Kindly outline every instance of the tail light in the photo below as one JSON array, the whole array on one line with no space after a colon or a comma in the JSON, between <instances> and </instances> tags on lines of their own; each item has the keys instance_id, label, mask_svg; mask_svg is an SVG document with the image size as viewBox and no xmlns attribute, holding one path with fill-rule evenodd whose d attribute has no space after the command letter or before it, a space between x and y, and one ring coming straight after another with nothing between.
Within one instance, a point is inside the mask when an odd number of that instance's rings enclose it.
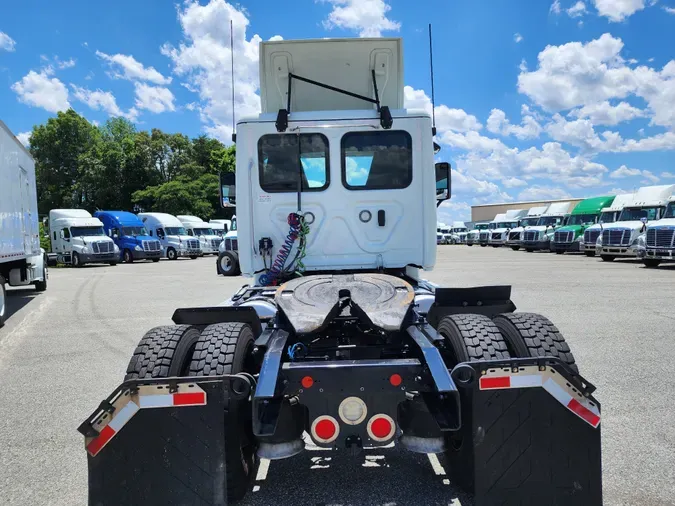
<instances>
[{"instance_id":1,"label":"tail light","mask_svg":"<svg viewBox=\"0 0 675 506\"><path fill-rule=\"evenodd\" d=\"M389 416L385 414L377 414L372 416L368 422L367 429L368 434L373 441L381 442L388 441L395 435L396 425L393 419Z\"/></svg>"},{"instance_id":2,"label":"tail light","mask_svg":"<svg viewBox=\"0 0 675 506\"><path fill-rule=\"evenodd\" d=\"M311 435L318 443L330 443L336 440L340 430L339 425L336 419L327 415L316 417L311 426Z\"/></svg>"}]
</instances>

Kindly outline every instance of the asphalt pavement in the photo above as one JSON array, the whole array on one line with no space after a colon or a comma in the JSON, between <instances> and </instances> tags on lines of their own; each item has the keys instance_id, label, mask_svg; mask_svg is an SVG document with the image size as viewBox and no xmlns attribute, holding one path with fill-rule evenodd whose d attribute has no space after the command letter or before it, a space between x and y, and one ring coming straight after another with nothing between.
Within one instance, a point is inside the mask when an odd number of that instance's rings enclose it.
<instances>
[{"instance_id":1,"label":"asphalt pavement","mask_svg":"<svg viewBox=\"0 0 675 506\"><path fill-rule=\"evenodd\" d=\"M26 289L9 289L9 319L0 332L0 505L86 505L86 456L77 426L121 381L132 352L143 333L156 325L169 324L175 308L219 304L248 280L217 276L214 256L198 259L72 269L50 269L48 291L38 294ZM675 266L649 270L636 262L621 260L611 263L576 255L558 255L465 246L440 246L436 269L425 277L444 286L513 285L512 297L519 310L538 312L550 317L567 338L583 375L597 387L596 396L602 404L603 472L604 501L606 505L675 506L675 379L672 373L675 361ZM286 506L313 505L470 505L472 501L458 492L445 476L443 460L394 449L368 451L356 457L332 451L307 451L295 458L262 464L252 491L241 504Z\"/></svg>"}]
</instances>

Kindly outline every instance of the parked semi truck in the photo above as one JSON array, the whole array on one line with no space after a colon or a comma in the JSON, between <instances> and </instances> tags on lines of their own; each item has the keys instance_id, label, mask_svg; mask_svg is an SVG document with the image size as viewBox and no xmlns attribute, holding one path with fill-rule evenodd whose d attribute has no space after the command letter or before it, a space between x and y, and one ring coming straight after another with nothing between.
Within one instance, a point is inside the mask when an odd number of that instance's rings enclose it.
<instances>
[{"instance_id":1,"label":"parked semi truck","mask_svg":"<svg viewBox=\"0 0 675 506\"><path fill-rule=\"evenodd\" d=\"M4 123L0 120L0 328L4 325L8 314L6 286L34 286L36 290L43 291L47 289L48 271L46 253L40 248L35 170L35 162L30 154Z\"/></svg>"},{"instance_id":2,"label":"parked semi truck","mask_svg":"<svg viewBox=\"0 0 675 506\"><path fill-rule=\"evenodd\" d=\"M488 222L477 222L467 235L467 246L472 246L475 244L480 244L480 233L483 231L487 231L489 224Z\"/></svg>"},{"instance_id":3,"label":"parked semi truck","mask_svg":"<svg viewBox=\"0 0 675 506\"><path fill-rule=\"evenodd\" d=\"M622 194L616 196L612 202L611 205L602 209L597 223L588 227L584 232L583 237L580 241L580 246L583 250L586 256L593 257L596 255L596 243L598 238L602 232L604 225L612 223L618 220L621 212L626 205L631 202L633 198L633 194Z\"/></svg>"},{"instance_id":4,"label":"parked semi truck","mask_svg":"<svg viewBox=\"0 0 675 506\"><path fill-rule=\"evenodd\" d=\"M485 247L490 243L491 233L498 228L498 224L506 220L506 213L501 213L496 215L494 219L488 223L487 229L480 231L479 236L479 242L480 246Z\"/></svg>"},{"instance_id":5,"label":"parked semi truck","mask_svg":"<svg viewBox=\"0 0 675 506\"><path fill-rule=\"evenodd\" d=\"M452 244L466 244L467 238L468 230L464 222L460 221L454 221L452 227L451 232Z\"/></svg>"},{"instance_id":6,"label":"parked semi truck","mask_svg":"<svg viewBox=\"0 0 675 506\"><path fill-rule=\"evenodd\" d=\"M505 244L508 238L510 231L518 227L520 222L520 219L527 214L527 210L521 209L514 210L509 210L503 215L504 217L500 221L496 223L496 228L491 231L489 244L494 247L499 247Z\"/></svg>"},{"instance_id":7,"label":"parked semi truck","mask_svg":"<svg viewBox=\"0 0 675 506\"><path fill-rule=\"evenodd\" d=\"M521 218L517 227L511 229L508 234L505 244L515 251L520 249L522 242L522 234L526 226L527 227L536 225L541 215L546 212L548 206L537 206L529 209L526 215Z\"/></svg>"},{"instance_id":8,"label":"parked semi truck","mask_svg":"<svg viewBox=\"0 0 675 506\"><path fill-rule=\"evenodd\" d=\"M161 255L170 260L175 260L181 257L188 257L194 260L201 255L201 250L199 246L199 239L188 236L187 232L182 223L175 216L165 213L159 213L151 212L149 213L140 213L137 215L143 223L150 236L155 238L159 241L161 248Z\"/></svg>"},{"instance_id":9,"label":"parked semi truck","mask_svg":"<svg viewBox=\"0 0 675 506\"><path fill-rule=\"evenodd\" d=\"M523 230L521 245L528 252L532 252L536 250L549 250L551 241L556 229L566 224L569 214L573 207L572 203L568 202L556 202L549 205L547 209L539 218L536 226L528 226Z\"/></svg>"},{"instance_id":10,"label":"parked semi truck","mask_svg":"<svg viewBox=\"0 0 675 506\"><path fill-rule=\"evenodd\" d=\"M159 261L162 253L160 241L151 236L141 220L136 214L124 211L96 211L93 216L102 222L105 231L118 247L121 255L121 259L126 263L132 263L137 260L149 259L155 262Z\"/></svg>"},{"instance_id":11,"label":"parked semi truck","mask_svg":"<svg viewBox=\"0 0 675 506\"><path fill-rule=\"evenodd\" d=\"M102 222L83 209L54 209L49 212L48 228L51 241L51 252L57 255L57 262L75 267L80 267L87 264L104 263L114 266L120 261L120 250L111 238L107 236Z\"/></svg>"},{"instance_id":12,"label":"parked semi truck","mask_svg":"<svg viewBox=\"0 0 675 506\"><path fill-rule=\"evenodd\" d=\"M215 233L211 226L200 218L190 215L178 215L177 217L186 229L189 235L195 237L199 240L200 248L203 255L209 254L213 254L217 255L219 246L223 239Z\"/></svg>"},{"instance_id":13,"label":"parked semi truck","mask_svg":"<svg viewBox=\"0 0 675 506\"><path fill-rule=\"evenodd\" d=\"M239 259L237 232L237 223L236 216L233 216L230 224L230 228L219 246L219 252L217 262L217 272L219 275L230 276L234 276L240 274Z\"/></svg>"},{"instance_id":14,"label":"parked semi truck","mask_svg":"<svg viewBox=\"0 0 675 506\"><path fill-rule=\"evenodd\" d=\"M243 498L253 486L259 459L287 459L305 450L305 434L323 450L357 453L368 447L385 452L392 443L423 455L444 453L448 480L472 495L474 504L602 504L600 408L591 384L581 376L568 345L556 327L543 315L516 312L509 286L445 288L427 282L421 274L434 268L437 182L444 182L442 197L451 197L450 164L435 161L432 118L425 110L404 110L401 39L361 39L262 42L259 47L262 113L237 122L236 204L247 211L238 215L239 263L250 282L217 307L176 308L173 325L154 327L141 340L130 361L124 380L79 427L87 450L89 503L102 505L225 503ZM456 489L447 486L449 503L456 497Z\"/></svg>"},{"instance_id":15,"label":"parked semi truck","mask_svg":"<svg viewBox=\"0 0 675 506\"><path fill-rule=\"evenodd\" d=\"M612 261L619 257L637 257L639 237L644 234L649 223L661 219L665 213L666 207L675 189L675 185L659 185L639 188L633 195L632 200L625 205L617 221L603 226L602 234L598 238L596 242L596 253L605 261Z\"/></svg>"},{"instance_id":16,"label":"parked semi truck","mask_svg":"<svg viewBox=\"0 0 675 506\"><path fill-rule=\"evenodd\" d=\"M566 252L579 252L584 250L582 246L585 230L589 227L597 223L601 216L602 209L609 208L614 200L616 196L605 196L586 199L578 203L571 213L566 225L557 229L554 234L550 249L557 254L563 254Z\"/></svg>"},{"instance_id":17,"label":"parked semi truck","mask_svg":"<svg viewBox=\"0 0 675 506\"><path fill-rule=\"evenodd\" d=\"M662 219L647 224L646 232L644 237L644 241L640 240L638 248L638 257L641 258L645 266L649 268L657 267L664 262L668 263L675 262L675 196L671 196L670 200Z\"/></svg>"}]
</instances>

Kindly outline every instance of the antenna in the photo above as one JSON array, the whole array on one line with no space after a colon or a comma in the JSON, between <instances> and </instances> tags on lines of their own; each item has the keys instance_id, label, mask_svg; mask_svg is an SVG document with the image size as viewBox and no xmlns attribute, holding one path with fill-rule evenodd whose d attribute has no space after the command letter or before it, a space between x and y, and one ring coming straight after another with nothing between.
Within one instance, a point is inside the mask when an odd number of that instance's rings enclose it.
<instances>
[{"instance_id":1,"label":"antenna","mask_svg":"<svg viewBox=\"0 0 675 506\"><path fill-rule=\"evenodd\" d=\"M231 59L231 77L232 99L232 139L233 143L236 143L236 134L235 127L236 129L235 116L235 91L234 68L234 59L233 36L233 23L230 19L230 37Z\"/></svg>"},{"instance_id":2,"label":"antenna","mask_svg":"<svg viewBox=\"0 0 675 506\"><path fill-rule=\"evenodd\" d=\"M433 60L432 39L432 26L430 22L428 26L429 40L430 64L431 81L431 85L432 117L432 135L436 135L435 114L435 103L434 80Z\"/></svg>"}]
</instances>

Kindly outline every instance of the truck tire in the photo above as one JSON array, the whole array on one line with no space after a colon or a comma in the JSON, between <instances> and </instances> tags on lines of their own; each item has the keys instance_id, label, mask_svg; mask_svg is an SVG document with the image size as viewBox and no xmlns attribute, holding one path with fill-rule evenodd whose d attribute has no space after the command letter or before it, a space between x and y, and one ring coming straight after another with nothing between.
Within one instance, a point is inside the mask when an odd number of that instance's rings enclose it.
<instances>
[{"instance_id":1,"label":"truck tire","mask_svg":"<svg viewBox=\"0 0 675 506\"><path fill-rule=\"evenodd\" d=\"M195 327L188 325L171 325L156 327L148 331L141 339L128 365L124 381L132 379L159 378L177 376L187 376L191 362L194 348L200 336L199 330Z\"/></svg>"},{"instance_id":2,"label":"truck tire","mask_svg":"<svg viewBox=\"0 0 675 506\"><path fill-rule=\"evenodd\" d=\"M7 301L5 285L4 279L0 275L0 328L4 326L6 320L7 306Z\"/></svg>"},{"instance_id":3,"label":"truck tire","mask_svg":"<svg viewBox=\"0 0 675 506\"><path fill-rule=\"evenodd\" d=\"M529 253L530 253L534 252L534 249L532 248L525 248L525 251Z\"/></svg>"},{"instance_id":4,"label":"truck tire","mask_svg":"<svg viewBox=\"0 0 675 506\"><path fill-rule=\"evenodd\" d=\"M82 265L80 259L79 254L75 252L73 252L71 258L71 265L76 268L80 268Z\"/></svg>"},{"instance_id":5,"label":"truck tire","mask_svg":"<svg viewBox=\"0 0 675 506\"><path fill-rule=\"evenodd\" d=\"M152 258L152 262L155 263L160 261L160 258Z\"/></svg>"},{"instance_id":6,"label":"truck tire","mask_svg":"<svg viewBox=\"0 0 675 506\"><path fill-rule=\"evenodd\" d=\"M661 263L661 260L655 259L644 259L643 262L646 268L654 268L658 267Z\"/></svg>"},{"instance_id":7,"label":"truck tire","mask_svg":"<svg viewBox=\"0 0 675 506\"><path fill-rule=\"evenodd\" d=\"M520 246L511 246L511 248L512 250L516 251L520 250Z\"/></svg>"},{"instance_id":8,"label":"truck tire","mask_svg":"<svg viewBox=\"0 0 675 506\"><path fill-rule=\"evenodd\" d=\"M226 276L234 276L240 274L239 267L238 254L234 252L229 251L225 251L220 253L218 257L218 266L220 273Z\"/></svg>"},{"instance_id":9,"label":"truck tire","mask_svg":"<svg viewBox=\"0 0 675 506\"><path fill-rule=\"evenodd\" d=\"M584 252L585 256L590 257L595 257L596 253L593 251L586 251Z\"/></svg>"},{"instance_id":10,"label":"truck tire","mask_svg":"<svg viewBox=\"0 0 675 506\"><path fill-rule=\"evenodd\" d=\"M250 325L239 322L229 322L210 325L205 328L196 344L189 372L189 376L211 376L244 372L255 373L250 364L250 356L255 338ZM258 459L256 452L255 439L252 432L251 407L248 399L233 401L226 402L225 424L225 454L226 482L228 501L235 501L243 498L256 474Z\"/></svg>"},{"instance_id":11,"label":"truck tire","mask_svg":"<svg viewBox=\"0 0 675 506\"><path fill-rule=\"evenodd\" d=\"M167 259L170 260L175 260L178 258L177 255L176 250L173 248L171 247L167 249Z\"/></svg>"},{"instance_id":12,"label":"truck tire","mask_svg":"<svg viewBox=\"0 0 675 506\"><path fill-rule=\"evenodd\" d=\"M198 258L198 256L196 255L191 255L189 258L193 260Z\"/></svg>"},{"instance_id":13,"label":"truck tire","mask_svg":"<svg viewBox=\"0 0 675 506\"><path fill-rule=\"evenodd\" d=\"M42 273L43 281L36 281L34 284L36 291L41 292L46 291L47 287L48 268L47 267L47 260L45 257L43 264L43 269Z\"/></svg>"},{"instance_id":14,"label":"truck tire","mask_svg":"<svg viewBox=\"0 0 675 506\"><path fill-rule=\"evenodd\" d=\"M450 368L462 362L502 359L510 358L506 343L495 324L486 316L475 314L456 314L443 317L437 326L437 332L444 337L448 353L446 357L446 365Z\"/></svg>"},{"instance_id":15,"label":"truck tire","mask_svg":"<svg viewBox=\"0 0 675 506\"><path fill-rule=\"evenodd\" d=\"M481 247L487 247L487 244L480 244Z\"/></svg>"},{"instance_id":16,"label":"truck tire","mask_svg":"<svg viewBox=\"0 0 675 506\"><path fill-rule=\"evenodd\" d=\"M471 247L474 245L472 244L467 244L467 246Z\"/></svg>"},{"instance_id":17,"label":"truck tire","mask_svg":"<svg viewBox=\"0 0 675 506\"><path fill-rule=\"evenodd\" d=\"M601 255L601 257L602 261L609 262L611 262L615 260L616 256L612 255Z\"/></svg>"},{"instance_id":18,"label":"truck tire","mask_svg":"<svg viewBox=\"0 0 675 506\"><path fill-rule=\"evenodd\" d=\"M554 250L554 252L559 255L565 254L564 253L564 251L560 250Z\"/></svg>"},{"instance_id":19,"label":"truck tire","mask_svg":"<svg viewBox=\"0 0 675 506\"><path fill-rule=\"evenodd\" d=\"M498 315L492 319L499 330L506 342L510 353L517 358L523 358L549 356L558 358L570 368L576 374L580 373L573 354L561 333L551 321L542 315L531 313L509 313Z\"/></svg>"},{"instance_id":20,"label":"truck tire","mask_svg":"<svg viewBox=\"0 0 675 506\"><path fill-rule=\"evenodd\" d=\"M126 263L133 263L133 256L132 252L128 249L124 249L123 252L123 261Z\"/></svg>"}]
</instances>

